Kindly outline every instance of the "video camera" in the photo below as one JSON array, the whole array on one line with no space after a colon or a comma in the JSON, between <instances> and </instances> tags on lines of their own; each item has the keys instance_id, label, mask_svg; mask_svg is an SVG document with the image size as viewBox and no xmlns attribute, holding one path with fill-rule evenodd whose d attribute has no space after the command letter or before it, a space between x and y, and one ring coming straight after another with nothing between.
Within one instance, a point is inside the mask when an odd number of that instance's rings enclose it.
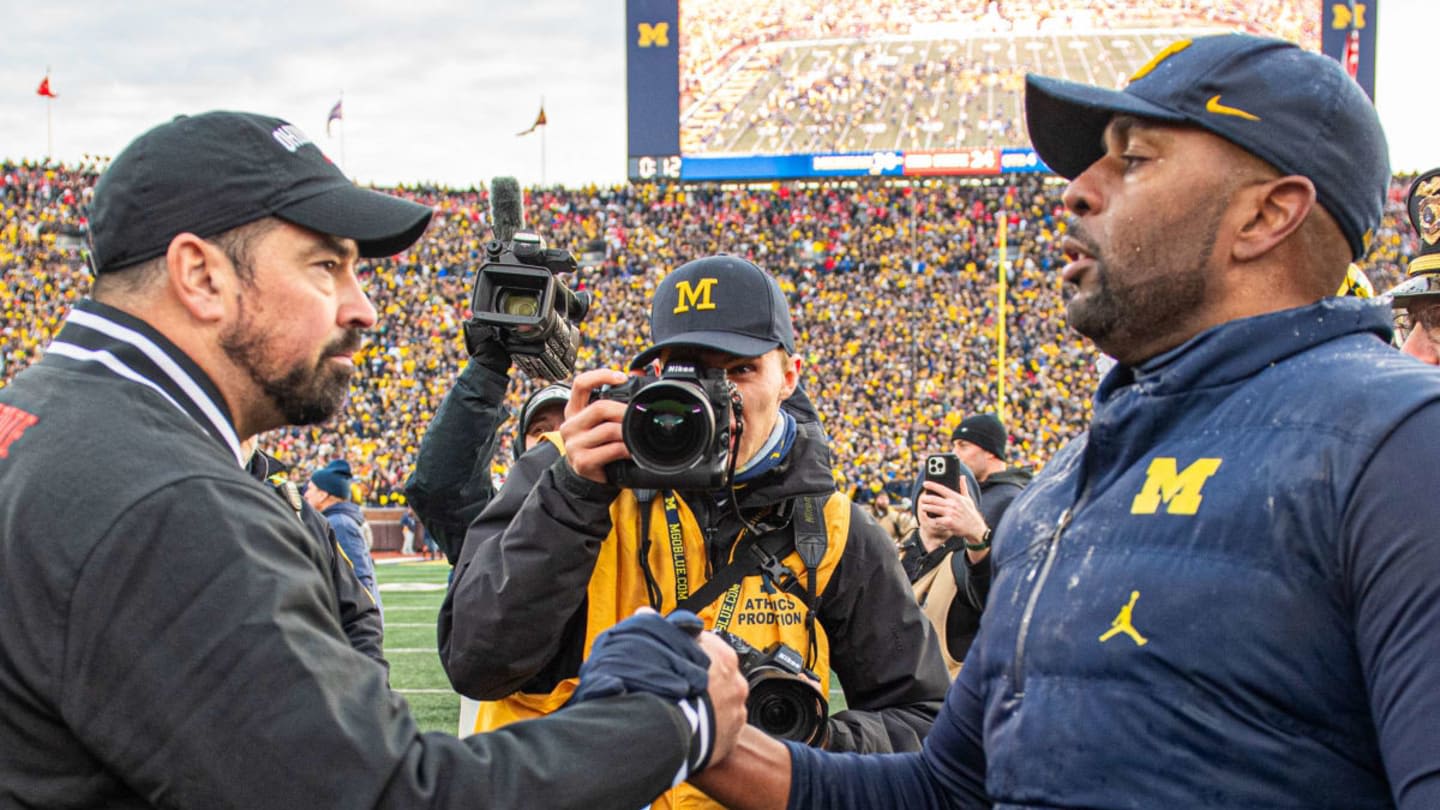
<instances>
[{"instance_id":1,"label":"video camera","mask_svg":"<svg viewBox=\"0 0 1440 810\"><path fill-rule=\"evenodd\" d=\"M540 235L519 230L523 222L518 183L512 178L497 177L492 181L491 196L494 238L485 245L485 259L477 273L471 304L472 317L467 329L473 324L494 327L517 368L527 374L555 383L572 375L580 338L578 325L588 315L591 299L589 292L574 292L557 278L561 274L578 270L576 260L568 250L547 247Z\"/></svg>"},{"instance_id":2,"label":"video camera","mask_svg":"<svg viewBox=\"0 0 1440 810\"><path fill-rule=\"evenodd\" d=\"M777 640L762 652L740 638L725 631L716 631L716 635L728 643L737 653L740 671L750 688L747 700L747 722L773 736L817 747L823 744L827 735L828 703L817 688L818 676L804 667L804 657L797 651Z\"/></svg>"},{"instance_id":3,"label":"video camera","mask_svg":"<svg viewBox=\"0 0 1440 810\"><path fill-rule=\"evenodd\" d=\"M626 488L715 490L726 483L729 467L731 435L740 417L742 404L738 390L729 382L723 369L702 368L692 363L672 362L665 366L660 376L647 375L631 377L624 384L603 387L592 392L591 401L602 399L628 403L622 422L622 438L633 459L606 465L607 476L612 483Z\"/></svg>"}]
</instances>

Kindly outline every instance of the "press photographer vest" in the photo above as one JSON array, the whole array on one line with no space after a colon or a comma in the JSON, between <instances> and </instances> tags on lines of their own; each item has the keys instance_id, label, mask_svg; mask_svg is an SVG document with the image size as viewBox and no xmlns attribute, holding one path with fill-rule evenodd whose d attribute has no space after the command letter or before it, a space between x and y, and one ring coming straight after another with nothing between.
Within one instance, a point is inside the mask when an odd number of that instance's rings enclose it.
<instances>
[{"instance_id":1,"label":"press photographer vest","mask_svg":"<svg viewBox=\"0 0 1440 810\"><path fill-rule=\"evenodd\" d=\"M587 619L584 656L588 658L595 636L649 604L645 574L638 562L640 514L635 492L624 489L609 508L612 528L601 548L587 589ZM728 630L760 650L779 640L804 654L811 649L805 621L806 607L801 597L778 590L757 573L747 577L698 612L707 628ZM678 495L661 492L650 504L648 565L662 596L661 612L666 612L706 583L707 557L703 531L688 504ZM488 732L517 721L539 717L561 708L572 694L579 679L569 677L546 694L516 693L496 701L480 701L474 731ZM816 571L815 593L822 598L844 551L850 528L851 504L846 496L836 491L824 502L823 521L829 541ZM656 810L722 807L686 783L660 796L651 806ZM830 680L828 639L818 621L813 624L815 648L809 666L819 676L822 688L828 691ZM804 584L807 569L793 546L780 562ZM545 436L563 452L558 433ZM728 553L733 554L740 537L730 538Z\"/></svg>"}]
</instances>

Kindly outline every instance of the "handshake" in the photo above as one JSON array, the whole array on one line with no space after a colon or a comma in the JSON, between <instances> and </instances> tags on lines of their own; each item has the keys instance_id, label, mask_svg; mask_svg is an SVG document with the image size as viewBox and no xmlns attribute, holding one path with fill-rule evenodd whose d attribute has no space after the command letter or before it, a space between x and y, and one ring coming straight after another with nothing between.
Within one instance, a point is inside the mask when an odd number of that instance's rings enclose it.
<instances>
[{"instance_id":1,"label":"handshake","mask_svg":"<svg viewBox=\"0 0 1440 810\"><path fill-rule=\"evenodd\" d=\"M690 751L674 783L684 781L712 763L721 760L732 750L746 721L747 682L740 672L737 655L731 645L713 633L704 631L702 621L690 611L676 611L664 618L648 608L642 608L633 616L597 636L590 655L580 668L580 682L568 704L574 704L594 699L634 693L650 693L677 703L691 727Z\"/></svg>"}]
</instances>

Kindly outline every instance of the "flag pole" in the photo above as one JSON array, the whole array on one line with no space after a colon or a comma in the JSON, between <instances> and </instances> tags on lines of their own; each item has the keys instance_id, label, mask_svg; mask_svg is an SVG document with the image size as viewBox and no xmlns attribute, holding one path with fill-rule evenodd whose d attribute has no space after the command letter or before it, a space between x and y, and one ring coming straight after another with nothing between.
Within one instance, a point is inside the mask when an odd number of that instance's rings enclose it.
<instances>
[{"instance_id":1,"label":"flag pole","mask_svg":"<svg viewBox=\"0 0 1440 810\"><path fill-rule=\"evenodd\" d=\"M546 186L546 133L548 129L548 125L541 127L541 187ZM542 94L541 103L541 110L544 111L544 98Z\"/></svg>"},{"instance_id":2,"label":"flag pole","mask_svg":"<svg viewBox=\"0 0 1440 810\"><path fill-rule=\"evenodd\" d=\"M53 94L46 96L47 118L47 158L53 159L54 152L53 145ZM46 66L46 76L47 82L50 75L50 66Z\"/></svg>"},{"instance_id":3,"label":"flag pole","mask_svg":"<svg viewBox=\"0 0 1440 810\"><path fill-rule=\"evenodd\" d=\"M1008 279L1008 259L1007 250L1008 228L1008 217L1003 205L998 213L999 225L999 277L997 309L998 315L997 334L998 354L997 377L997 412L1002 424L1007 422L1006 392L1007 342L1006 306Z\"/></svg>"},{"instance_id":4,"label":"flag pole","mask_svg":"<svg viewBox=\"0 0 1440 810\"><path fill-rule=\"evenodd\" d=\"M343 106L342 107L340 140L341 160L341 166L342 172L348 176L348 163L346 158L345 143L345 131L346 127L343 112ZM343 105L343 90L340 93L339 103Z\"/></svg>"}]
</instances>

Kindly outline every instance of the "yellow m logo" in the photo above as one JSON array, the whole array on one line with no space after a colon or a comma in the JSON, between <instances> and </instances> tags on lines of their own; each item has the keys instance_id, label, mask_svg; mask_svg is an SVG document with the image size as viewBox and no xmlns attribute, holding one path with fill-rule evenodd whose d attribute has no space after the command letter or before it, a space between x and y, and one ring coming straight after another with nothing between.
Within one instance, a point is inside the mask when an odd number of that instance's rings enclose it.
<instances>
[{"instance_id":1,"label":"yellow m logo","mask_svg":"<svg viewBox=\"0 0 1440 810\"><path fill-rule=\"evenodd\" d=\"M1182 39L1170 44L1153 57L1130 77L1129 81L1134 82L1146 76L1167 59L1177 53L1189 47L1193 41L1189 39Z\"/></svg>"},{"instance_id":2,"label":"yellow m logo","mask_svg":"<svg viewBox=\"0 0 1440 810\"><path fill-rule=\"evenodd\" d=\"M1166 513L1180 515L1195 515L1202 501L1201 491L1207 480L1218 470L1222 460L1218 458L1200 458L1178 473L1176 458L1158 457L1152 460L1147 470L1147 477L1141 492L1133 500L1130 514L1155 514L1163 501L1167 506Z\"/></svg>"},{"instance_id":3,"label":"yellow m logo","mask_svg":"<svg viewBox=\"0 0 1440 810\"><path fill-rule=\"evenodd\" d=\"M711 310L717 308L711 299L712 290L717 282L717 278L702 278L694 288L688 280L679 281L677 285L677 303L672 314L678 314L686 312L693 306L695 310Z\"/></svg>"},{"instance_id":4,"label":"yellow m logo","mask_svg":"<svg viewBox=\"0 0 1440 810\"><path fill-rule=\"evenodd\" d=\"M668 47L669 43L668 36L668 22L659 22L654 24L638 23L638 47Z\"/></svg>"},{"instance_id":5,"label":"yellow m logo","mask_svg":"<svg viewBox=\"0 0 1440 810\"><path fill-rule=\"evenodd\" d=\"M1355 29L1362 29L1366 28L1365 14L1367 5L1358 2L1354 6L1353 15L1349 5L1342 3L1332 3L1332 29L1347 29L1351 27L1352 18Z\"/></svg>"}]
</instances>

